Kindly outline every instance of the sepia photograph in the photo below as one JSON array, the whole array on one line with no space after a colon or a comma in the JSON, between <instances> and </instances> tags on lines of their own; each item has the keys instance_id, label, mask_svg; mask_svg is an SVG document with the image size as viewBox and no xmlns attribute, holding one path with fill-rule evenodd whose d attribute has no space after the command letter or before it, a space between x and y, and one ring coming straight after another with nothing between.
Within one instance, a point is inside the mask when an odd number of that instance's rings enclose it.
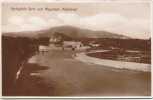
<instances>
[{"instance_id":1,"label":"sepia photograph","mask_svg":"<svg viewBox=\"0 0 153 100\"><path fill-rule=\"evenodd\" d=\"M2 96L6 97L9 96L18 97L22 96L29 97L27 96L58 97L84 97L82 96L91 97L120 96L122 97L131 96L142 96L151 97L151 20L151 2L134 2L124 3L115 2L89 3L85 3L2 3L2 15L2 32L1 36L2 48Z\"/></svg>"}]
</instances>

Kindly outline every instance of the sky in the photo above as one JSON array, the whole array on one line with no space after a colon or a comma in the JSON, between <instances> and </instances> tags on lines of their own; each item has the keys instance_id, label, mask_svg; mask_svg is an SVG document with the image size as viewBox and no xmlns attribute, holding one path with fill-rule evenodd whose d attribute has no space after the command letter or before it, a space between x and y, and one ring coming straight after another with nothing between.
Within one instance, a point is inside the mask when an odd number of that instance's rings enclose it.
<instances>
[{"instance_id":1,"label":"sky","mask_svg":"<svg viewBox=\"0 0 153 100\"><path fill-rule=\"evenodd\" d=\"M115 1L127 1L125 2L129 1L133 1L131 2L135 1L139 1L137 2L142 1L152 1L150 0L44 0L42 1L53 2L81 2L85 1L86 2L92 2L99 1L97 2L101 1L99 2L104 1L112 1L110 2ZM29 2L29 0L28 1L24 0L1 0L3 1L7 2L5 1L12 2ZM40 2L43 0L30 0L30 2Z\"/></svg>"},{"instance_id":2,"label":"sky","mask_svg":"<svg viewBox=\"0 0 153 100\"><path fill-rule=\"evenodd\" d=\"M15 32L30 31L34 31L47 29L53 27L66 25L70 25L82 28L98 31L106 31L113 32L119 34L125 35L130 37L142 39L146 39L150 37L150 27L151 21L150 8L150 3L146 2L140 2L134 3L131 2L127 3L19 3L21 4L15 3L3 3L2 6L2 31L5 32ZM34 8L34 10L29 10L29 8ZM70 10L63 10L63 8L65 9L65 8Z\"/></svg>"}]
</instances>

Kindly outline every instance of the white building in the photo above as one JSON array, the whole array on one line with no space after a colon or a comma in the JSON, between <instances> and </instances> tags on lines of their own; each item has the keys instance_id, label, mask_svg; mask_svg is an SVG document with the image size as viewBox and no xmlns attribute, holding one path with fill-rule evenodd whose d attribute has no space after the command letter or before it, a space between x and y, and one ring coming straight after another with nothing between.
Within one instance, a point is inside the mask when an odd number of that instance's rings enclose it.
<instances>
[{"instance_id":1,"label":"white building","mask_svg":"<svg viewBox=\"0 0 153 100\"><path fill-rule=\"evenodd\" d=\"M74 41L64 41L63 43L63 47L66 48L68 47L73 48L76 50L85 50L91 48L88 46L84 46L82 42Z\"/></svg>"},{"instance_id":2,"label":"white building","mask_svg":"<svg viewBox=\"0 0 153 100\"><path fill-rule=\"evenodd\" d=\"M49 47L48 46L40 45L39 48L39 52L45 52L49 51Z\"/></svg>"},{"instance_id":3,"label":"white building","mask_svg":"<svg viewBox=\"0 0 153 100\"><path fill-rule=\"evenodd\" d=\"M64 47L72 47L78 49L82 46L84 45L80 42L72 41L64 41L63 44Z\"/></svg>"}]
</instances>

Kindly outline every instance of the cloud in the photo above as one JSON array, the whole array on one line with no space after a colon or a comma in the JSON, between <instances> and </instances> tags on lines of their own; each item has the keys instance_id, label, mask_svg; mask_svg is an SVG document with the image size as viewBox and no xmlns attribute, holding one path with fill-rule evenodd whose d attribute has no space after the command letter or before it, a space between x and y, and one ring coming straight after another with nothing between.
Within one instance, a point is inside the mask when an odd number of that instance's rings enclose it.
<instances>
[{"instance_id":1,"label":"cloud","mask_svg":"<svg viewBox=\"0 0 153 100\"><path fill-rule=\"evenodd\" d=\"M95 2L95 1L101 1L101 0L85 0L85 1L82 1L82 0L75 0L75 1L72 0L43 0L44 2ZM42 0L30 0L30 1L27 0L27 1L26 0L1 0L6 2L42 2ZM107 1L112 1L112 0L107 0ZM113 0L113 1L115 1ZM116 1L117 1L117 0Z\"/></svg>"},{"instance_id":2,"label":"cloud","mask_svg":"<svg viewBox=\"0 0 153 100\"><path fill-rule=\"evenodd\" d=\"M66 25L78 25L80 22L81 16L80 16L75 13L58 13L57 16L58 20L62 21L60 22Z\"/></svg>"},{"instance_id":3,"label":"cloud","mask_svg":"<svg viewBox=\"0 0 153 100\"><path fill-rule=\"evenodd\" d=\"M121 24L126 21L126 19L120 15L119 14L107 13L99 13L101 14L96 14L98 15L83 18L81 21L82 22L86 25L85 26L92 28L95 30L105 30L111 27L113 27L117 25Z\"/></svg>"},{"instance_id":4,"label":"cloud","mask_svg":"<svg viewBox=\"0 0 153 100\"><path fill-rule=\"evenodd\" d=\"M11 17L9 20L8 18L8 23L12 24L13 25L20 25L24 23L24 19L22 17L18 16L15 16Z\"/></svg>"},{"instance_id":5,"label":"cloud","mask_svg":"<svg viewBox=\"0 0 153 100\"><path fill-rule=\"evenodd\" d=\"M43 29L47 27L48 25L47 26L46 21L39 17L35 16L28 17L24 16L12 16L14 17L10 17L8 20L8 23L6 25L2 26L2 31L7 32L13 32L28 31L34 31Z\"/></svg>"},{"instance_id":6,"label":"cloud","mask_svg":"<svg viewBox=\"0 0 153 100\"><path fill-rule=\"evenodd\" d=\"M53 16L49 16L49 15L41 17L39 16L13 16L8 19L8 23L2 27L3 31L7 32L32 31L46 29L52 27L64 25L72 25L78 27L85 28L93 30L104 30L117 33L120 34L125 35L136 38L146 38L150 37L150 20L148 19L136 19L132 18L130 19L126 17L119 14L113 13L101 13L91 16L81 16L75 13L55 13L55 15ZM148 34L145 33L147 32Z\"/></svg>"},{"instance_id":7,"label":"cloud","mask_svg":"<svg viewBox=\"0 0 153 100\"><path fill-rule=\"evenodd\" d=\"M47 25L45 21L41 18L39 17L34 16L32 17L27 20L27 24L31 25L35 25L38 26L43 27Z\"/></svg>"},{"instance_id":8,"label":"cloud","mask_svg":"<svg viewBox=\"0 0 153 100\"><path fill-rule=\"evenodd\" d=\"M115 27L110 28L109 30L113 32L115 32L128 36L136 38L141 38L139 39L148 38L151 36L150 31L150 22L149 20L141 19L130 19L126 21L121 22L123 23Z\"/></svg>"}]
</instances>

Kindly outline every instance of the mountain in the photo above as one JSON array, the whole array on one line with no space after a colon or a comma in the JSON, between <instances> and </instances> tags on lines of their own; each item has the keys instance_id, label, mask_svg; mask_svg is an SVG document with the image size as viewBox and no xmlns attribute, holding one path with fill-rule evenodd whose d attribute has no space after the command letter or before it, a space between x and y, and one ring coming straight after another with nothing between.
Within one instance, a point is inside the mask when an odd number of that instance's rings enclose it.
<instances>
[{"instance_id":1,"label":"mountain","mask_svg":"<svg viewBox=\"0 0 153 100\"><path fill-rule=\"evenodd\" d=\"M57 33L59 33L65 35L65 36L73 39L84 38L109 38L124 39L129 39L129 37L122 35L120 35L118 34L105 31L94 31L86 29L82 29L77 27L67 26L60 26L58 27L54 27L47 30L45 30L40 34L39 35L41 38L42 36L45 37L43 36L47 37L45 36L49 37L55 35Z\"/></svg>"},{"instance_id":2,"label":"mountain","mask_svg":"<svg viewBox=\"0 0 153 100\"><path fill-rule=\"evenodd\" d=\"M63 37L71 39L87 38L107 38L122 39L130 39L129 37L122 35L120 35L118 34L105 31L95 31L87 29L77 28L79 27L67 26L58 26L60 27L55 27L44 30L37 31L33 31L19 32L12 32L6 33L4 34L10 36L30 37L51 37L55 35L55 34L59 34Z\"/></svg>"}]
</instances>

